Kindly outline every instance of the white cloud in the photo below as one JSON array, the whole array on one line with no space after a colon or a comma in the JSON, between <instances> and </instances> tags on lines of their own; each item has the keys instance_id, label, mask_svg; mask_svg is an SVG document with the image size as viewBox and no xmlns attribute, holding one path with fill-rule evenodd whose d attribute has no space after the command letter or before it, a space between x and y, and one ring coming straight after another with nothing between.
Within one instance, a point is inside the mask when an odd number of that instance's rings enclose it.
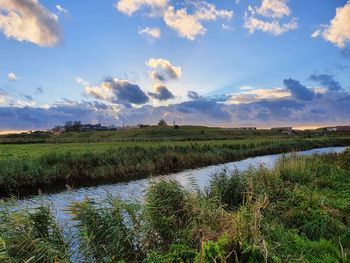
<instances>
[{"instance_id":1,"label":"white cloud","mask_svg":"<svg viewBox=\"0 0 350 263\"><path fill-rule=\"evenodd\" d=\"M195 2L193 3L197 10L196 11L194 15L198 20L215 20L218 18L222 18L231 19L233 16L233 11L225 10L226 9L220 10L218 10L214 4L211 4L204 1L199 1L201 2Z\"/></svg>"},{"instance_id":2,"label":"white cloud","mask_svg":"<svg viewBox=\"0 0 350 263\"><path fill-rule=\"evenodd\" d=\"M285 98L291 96L291 94L289 90L281 88L267 89L253 89L250 87L241 87L241 89L246 91L231 95L228 101L229 104L233 104L250 103L265 99L278 99Z\"/></svg>"},{"instance_id":3,"label":"white cloud","mask_svg":"<svg viewBox=\"0 0 350 263\"><path fill-rule=\"evenodd\" d=\"M18 78L15 73L11 72L12 73L8 73L8 75L7 75L9 80L14 81L18 80Z\"/></svg>"},{"instance_id":4,"label":"white cloud","mask_svg":"<svg viewBox=\"0 0 350 263\"><path fill-rule=\"evenodd\" d=\"M217 9L215 5L204 1L184 1L185 8L176 9L173 5L169 5L169 0L120 0L116 2L115 6L119 11L131 16L135 12L144 7L148 7L152 12L147 15L153 16L161 16L168 27L176 31L179 36L186 38L193 41L199 35L203 35L206 33L206 29L202 23L205 21L214 21L218 18L231 19L233 16L233 11L225 10L226 9L221 10ZM147 34L154 38L158 38L160 35L160 31L150 31L148 27L139 31L139 34ZM188 10L188 5L190 8L190 13Z\"/></svg>"},{"instance_id":5,"label":"white cloud","mask_svg":"<svg viewBox=\"0 0 350 263\"><path fill-rule=\"evenodd\" d=\"M67 9L63 8L61 5L57 4L56 6L56 10L57 9L59 13L68 14L69 13Z\"/></svg>"},{"instance_id":6,"label":"white cloud","mask_svg":"<svg viewBox=\"0 0 350 263\"><path fill-rule=\"evenodd\" d=\"M58 17L44 7L36 0L0 0L0 30L9 38L13 38L19 41L26 41L34 43L40 46L48 46L46 47L54 46L62 40L61 30L58 23Z\"/></svg>"},{"instance_id":7,"label":"white cloud","mask_svg":"<svg viewBox=\"0 0 350 263\"><path fill-rule=\"evenodd\" d=\"M150 71L149 73L152 79L160 82L164 82L171 79L177 79L181 77L182 73L182 69L181 67L172 65L171 62L165 59L157 58L158 59L152 58L145 62L150 67L156 69L155 71Z\"/></svg>"},{"instance_id":8,"label":"white cloud","mask_svg":"<svg viewBox=\"0 0 350 263\"><path fill-rule=\"evenodd\" d=\"M291 12L287 4L287 0L263 0L261 6L257 8L256 7L256 12L260 15L267 17L277 17L279 18L284 16L288 16L292 13Z\"/></svg>"},{"instance_id":9,"label":"white cloud","mask_svg":"<svg viewBox=\"0 0 350 263\"><path fill-rule=\"evenodd\" d=\"M206 28L203 26L202 21L213 21L218 18L222 18L231 19L233 16L233 11L223 10L218 10L215 5L203 1L194 3L196 11L192 14L188 13L186 8L175 10L174 6L169 6L165 12L163 17L166 25L176 31L180 36L188 39L192 41L199 35L204 35L206 32Z\"/></svg>"},{"instance_id":10,"label":"white cloud","mask_svg":"<svg viewBox=\"0 0 350 263\"><path fill-rule=\"evenodd\" d=\"M132 15L135 12L139 10L143 7L148 7L152 9L161 9L165 8L168 4L168 0L120 0L116 2L115 6L119 11L124 13L128 15Z\"/></svg>"},{"instance_id":11,"label":"white cloud","mask_svg":"<svg viewBox=\"0 0 350 263\"><path fill-rule=\"evenodd\" d=\"M91 84L87 81L79 77L78 77L75 79L78 84L83 86L87 86Z\"/></svg>"},{"instance_id":12,"label":"white cloud","mask_svg":"<svg viewBox=\"0 0 350 263\"><path fill-rule=\"evenodd\" d=\"M322 29L318 29L312 33L311 36L311 37L315 38L320 36L321 34L322 36Z\"/></svg>"},{"instance_id":13,"label":"white cloud","mask_svg":"<svg viewBox=\"0 0 350 263\"><path fill-rule=\"evenodd\" d=\"M279 35L291 30L297 29L298 25L297 20L294 16L287 20L283 18L289 18L291 15L291 11L287 4L287 0L262 0L261 5L257 7L248 6L248 9L244 16L244 27L248 30L250 34L254 33L257 30L270 33L274 35Z\"/></svg>"},{"instance_id":14,"label":"white cloud","mask_svg":"<svg viewBox=\"0 0 350 263\"><path fill-rule=\"evenodd\" d=\"M158 28L154 28L146 27L141 29L137 32L141 35L146 37L150 39L156 39L160 38L161 34L161 30Z\"/></svg>"},{"instance_id":15,"label":"white cloud","mask_svg":"<svg viewBox=\"0 0 350 263\"><path fill-rule=\"evenodd\" d=\"M99 85L101 86L86 86L85 89L86 94L87 94L95 98L104 100L109 101L111 101L113 97L112 86L109 82L103 82Z\"/></svg>"},{"instance_id":16,"label":"white cloud","mask_svg":"<svg viewBox=\"0 0 350 263\"><path fill-rule=\"evenodd\" d=\"M223 30L233 31L234 29L234 27L232 25L223 23L222 22L221 26Z\"/></svg>"},{"instance_id":17,"label":"white cloud","mask_svg":"<svg viewBox=\"0 0 350 263\"><path fill-rule=\"evenodd\" d=\"M7 93L5 91L0 88L0 105L2 106L7 104Z\"/></svg>"},{"instance_id":18,"label":"white cloud","mask_svg":"<svg viewBox=\"0 0 350 263\"><path fill-rule=\"evenodd\" d=\"M346 43L350 42L350 0L343 6L336 9L336 13L335 17L331 20L329 25L322 26L314 32L311 36L314 37L322 36L326 40L342 48L345 47Z\"/></svg>"},{"instance_id":19,"label":"white cloud","mask_svg":"<svg viewBox=\"0 0 350 263\"><path fill-rule=\"evenodd\" d=\"M185 8L181 9L175 11L174 7L170 5L164 15L164 20L167 26L168 26L178 32L179 36L184 37L188 39L193 41L196 37L198 35L204 35L206 31L204 27L196 17L188 14L186 9Z\"/></svg>"},{"instance_id":20,"label":"white cloud","mask_svg":"<svg viewBox=\"0 0 350 263\"><path fill-rule=\"evenodd\" d=\"M277 20L270 21L270 22L262 20L262 19L255 18L254 16L250 16L246 15L244 18L245 23L244 26L248 30L250 34L254 33L257 30L270 33L274 35L280 35L290 30L292 30L297 29L298 25L296 18L294 18L289 22L285 23L281 23Z\"/></svg>"}]
</instances>

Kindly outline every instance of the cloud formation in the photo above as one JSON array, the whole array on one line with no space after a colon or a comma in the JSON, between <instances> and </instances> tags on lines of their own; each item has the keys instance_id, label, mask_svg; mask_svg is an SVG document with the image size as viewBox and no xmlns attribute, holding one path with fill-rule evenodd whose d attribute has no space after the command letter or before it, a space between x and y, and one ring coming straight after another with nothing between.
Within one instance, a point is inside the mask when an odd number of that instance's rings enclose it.
<instances>
[{"instance_id":1,"label":"cloud formation","mask_svg":"<svg viewBox=\"0 0 350 263\"><path fill-rule=\"evenodd\" d=\"M350 43L350 0L348 0L346 4L342 7L337 8L335 17L331 20L329 25L323 25L318 29L310 36L317 37L321 36L326 40L336 45L341 48L344 48L349 41Z\"/></svg>"},{"instance_id":2,"label":"cloud formation","mask_svg":"<svg viewBox=\"0 0 350 263\"><path fill-rule=\"evenodd\" d=\"M51 47L59 43L62 39L62 33L58 21L58 17L40 4L38 0L0 0L0 30L9 38L13 38L19 41L28 41L44 47Z\"/></svg>"},{"instance_id":3,"label":"cloud formation","mask_svg":"<svg viewBox=\"0 0 350 263\"><path fill-rule=\"evenodd\" d=\"M283 82L286 87L291 93L293 97L301 101L309 101L313 99L315 95L314 91L311 90L306 87L299 82L299 81L289 78L290 79L284 79Z\"/></svg>"},{"instance_id":4,"label":"cloud formation","mask_svg":"<svg viewBox=\"0 0 350 263\"><path fill-rule=\"evenodd\" d=\"M138 85L133 84L126 80L121 80L113 78L108 78L98 86L89 86L85 87L86 94L95 98L101 100L116 104L122 104L126 105L130 104L141 105L147 103L149 100L148 96L142 91Z\"/></svg>"},{"instance_id":5,"label":"cloud formation","mask_svg":"<svg viewBox=\"0 0 350 263\"><path fill-rule=\"evenodd\" d=\"M120 0L116 2L115 7L117 10L130 16L131 15L139 10L144 7L148 7L152 10L161 9L165 8L168 4L168 0Z\"/></svg>"},{"instance_id":6,"label":"cloud formation","mask_svg":"<svg viewBox=\"0 0 350 263\"><path fill-rule=\"evenodd\" d=\"M59 13L66 14L66 15L69 14L68 10L62 7L61 5L57 4L56 6L56 10L57 9Z\"/></svg>"},{"instance_id":7,"label":"cloud formation","mask_svg":"<svg viewBox=\"0 0 350 263\"><path fill-rule=\"evenodd\" d=\"M324 74L313 74L310 76L310 80L320 83L321 85L325 87L330 91L339 91L341 88L341 86L339 82L335 80L334 79L332 75Z\"/></svg>"},{"instance_id":8,"label":"cloud formation","mask_svg":"<svg viewBox=\"0 0 350 263\"><path fill-rule=\"evenodd\" d=\"M181 77L182 73L182 69L181 67L172 65L172 63L168 60L160 58L152 58L145 62L150 67L156 69L156 70L148 72L153 80L161 82L165 82L171 80L176 80Z\"/></svg>"},{"instance_id":9,"label":"cloud formation","mask_svg":"<svg viewBox=\"0 0 350 263\"><path fill-rule=\"evenodd\" d=\"M260 7L256 8L256 12L260 15L267 17L275 17L279 18L285 16L289 16L291 13L286 0L263 0Z\"/></svg>"},{"instance_id":10,"label":"cloud formation","mask_svg":"<svg viewBox=\"0 0 350 263\"><path fill-rule=\"evenodd\" d=\"M197 92L193 91L188 91L187 95L188 97L189 98L193 100L196 100L201 98L201 97Z\"/></svg>"},{"instance_id":11,"label":"cloud formation","mask_svg":"<svg viewBox=\"0 0 350 263\"><path fill-rule=\"evenodd\" d=\"M168 7L164 14L164 21L167 26L171 28L177 32L179 36L186 38L192 41L199 35L204 35L206 32L206 28L203 26L202 21L214 21L218 18L222 18L231 19L233 16L233 11L223 10L218 10L214 4L207 3L207 2L202 1L200 2L196 2L194 3L196 11L192 14L188 13L187 8L175 10L174 6L168 6Z\"/></svg>"},{"instance_id":12,"label":"cloud formation","mask_svg":"<svg viewBox=\"0 0 350 263\"><path fill-rule=\"evenodd\" d=\"M159 85L155 87L156 92L148 92L148 95L151 97L160 101L164 101L175 98L175 97L166 87L162 85Z\"/></svg>"},{"instance_id":13,"label":"cloud formation","mask_svg":"<svg viewBox=\"0 0 350 263\"><path fill-rule=\"evenodd\" d=\"M38 87L35 89L35 93L38 94L43 94L44 92L43 88L42 87Z\"/></svg>"},{"instance_id":14,"label":"cloud formation","mask_svg":"<svg viewBox=\"0 0 350 263\"><path fill-rule=\"evenodd\" d=\"M89 82L85 80L80 77L78 77L75 79L76 83L78 83L80 85L84 86L88 86L91 84Z\"/></svg>"},{"instance_id":15,"label":"cloud formation","mask_svg":"<svg viewBox=\"0 0 350 263\"><path fill-rule=\"evenodd\" d=\"M250 102L231 104L232 96L212 97L193 96L193 100L162 106L154 106L147 104L136 107L123 107L113 104L94 101L90 102L85 101L79 102L71 101L67 99L49 106L44 107L20 105L4 106L0 107L0 129L24 130L29 129L46 129L67 121L80 120L85 123L95 123L112 124L122 126L124 122L128 125L135 125L139 123L155 124L161 117L170 122L174 120L179 124L223 126L245 126L250 125L259 127L307 125L336 125L350 122L350 94L343 89L336 91L325 90L323 96L318 96L316 92L303 86L299 81L287 78L284 82L288 88L289 96L271 96L266 89L251 89L254 94L260 94L260 98ZM270 91L274 94L283 94L279 87ZM0 105L2 97L7 95L0 89Z\"/></svg>"},{"instance_id":16,"label":"cloud formation","mask_svg":"<svg viewBox=\"0 0 350 263\"><path fill-rule=\"evenodd\" d=\"M0 87L0 106L3 105L5 105L7 102L7 92L6 92L2 89Z\"/></svg>"},{"instance_id":17,"label":"cloud formation","mask_svg":"<svg viewBox=\"0 0 350 263\"><path fill-rule=\"evenodd\" d=\"M196 39L197 36L206 34L206 29L202 23L206 21L216 21L218 18L229 19L233 18L233 11L227 10L218 10L215 5L204 1L184 1L185 7L178 9L173 5L170 5L168 0L119 0L115 5L116 9L130 16L137 11L144 7L148 7L151 11L150 16L157 17L162 17L167 26L177 32L180 37L186 38L192 41ZM141 34L147 34L154 38L159 38L160 34L156 31L149 28L145 28L138 32Z\"/></svg>"},{"instance_id":18,"label":"cloud formation","mask_svg":"<svg viewBox=\"0 0 350 263\"><path fill-rule=\"evenodd\" d=\"M156 39L160 38L161 34L161 30L159 28L155 28L145 27L146 28L142 28L137 32L141 35L146 37L147 38L153 40L151 39Z\"/></svg>"},{"instance_id":19,"label":"cloud formation","mask_svg":"<svg viewBox=\"0 0 350 263\"><path fill-rule=\"evenodd\" d=\"M18 78L15 73L11 72L10 74L9 72L7 76L10 81L14 81L18 80Z\"/></svg>"},{"instance_id":20,"label":"cloud formation","mask_svg":"<svg viewBox=\"0 0 350 263\"><path fill-rule=\"evenodd\" d=\"M266 99L279 99L289 97L291 96L291 92L288 90L281 88L276 88L274 89L251 89L244 91L243 92L231 95L228 101L228 102L233 104L248 103L254 102Z\"/></svg>"},{"instance_id":21,"label":"cloud formation","mask_svg":"<svg viewBox=\"0 0 350 263\"><path fill-rule=\"evenodd\" d=\"M245 13L244 18L244 27L252 34L257 30L270 33L274 35L280 35L288 31L296 29L298 26L297 20L295 17L289 18L291 15L291 11L287 4L287 0L262 0L260 7L253 7L249 5L248 9ZM285 21L281 21L284 19L285 17Z\"/></svg>"},{"instance_id":22,"label":"cloud formation","mask_svg":"<svg viewBox=\"0 0 350 263\"><path fill-rule=\"evenodd\" d=\"M86 102L64 102L48 107L31 107L27 106L23 107L0 107L0 129L5 130L25 130L48 129L60 124L63 124L68 121L80 120L84 123L104 123L115 124L116 120L116 110L111 107L105 107L97 102Z\"/></svg>"}]
</instances>

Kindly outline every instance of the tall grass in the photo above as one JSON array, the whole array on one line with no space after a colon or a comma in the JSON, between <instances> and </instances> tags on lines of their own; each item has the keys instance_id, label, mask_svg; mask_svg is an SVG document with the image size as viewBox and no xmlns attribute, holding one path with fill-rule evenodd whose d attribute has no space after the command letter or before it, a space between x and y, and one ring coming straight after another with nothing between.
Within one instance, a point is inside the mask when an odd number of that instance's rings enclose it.
<instances>
[{"instance_id":1,"label":"tall grass","mask_svg":"<svg viewBox=\"0 0 350 263\"><path fill-rule=\"evenodd\" d=\"M75 224L73 237L77 244L74 258L68 242L47 208L40 208L34 211L24 211L12 213L2 210L0 225L0 259L9 262L21 262L31 260L38 262L67 262L73 259L82 262L259 262L349 262L350 240L350 171L348 167L350 151L340 154L317 155L309 157L293 156L281 159L271 171L263 167L249 169L243 172L223 173L214 176L206 190L202 191L189 190L173 180L160 181L150 186L143 203L123 201L118 198L108 198L104 201L97 202L88 199L82 202L72 204L67 210L72 214Z\"/></svg>"},{"instance_id":2,"label":"tall grass","mask_svg":"<svg viewBox=\"0 0 350 263\"><path fill-rule=\"evenodd\" d=\"M266 141L254 140L250 141L217 143L213 142L203 143L196 143L190 142L183 144L155 145L151 147L139 145L110 148L96 152L85 150L81 152L69 151L55 151L37 155L30 152L16 156L9 156L5 158L0 158L0 195L6 196L12 194L20 195L29 194L51 190L52 187L64 189L66 185L77 187L84 185L98 184L104 182L115 182L135 179L157 174L164 174L191 168L196 168L208 165L233 161L252 156L308 149L318 147L350 145L350 138L324 138L322 139L288 139L277 141Z\"/></svg>"},{"instance_id":3,"label":"tall grass","mask_svg":"<svg viewBox=\"0 0 350 263\"><path fill-rule=\"evenodd\" d=\"M2 211L0 214L0 256L1 262L70 262L70 241L64 238L63 231L56 221L48 207L40 207L33 211L26 211L18 212Z\"/></svg>"}]
</instances>

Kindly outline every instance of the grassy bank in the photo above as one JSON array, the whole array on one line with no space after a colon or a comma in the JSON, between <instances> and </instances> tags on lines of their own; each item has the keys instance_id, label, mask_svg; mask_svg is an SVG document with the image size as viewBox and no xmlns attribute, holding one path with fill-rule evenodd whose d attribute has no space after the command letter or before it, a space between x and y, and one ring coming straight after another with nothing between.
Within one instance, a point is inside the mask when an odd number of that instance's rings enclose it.
<instances>
[{"instance_id":1,"label":"grassy bank","mask_svg":"<svg viewBox=\"0 0 350 263\"><path fill-rule=\"evenodd\" d=\"M190 168L194 168L237 160L253 156L331 146L345 146L350 145L350 137L323 137L319 138L285 138L280 140L255 138L256 139L230 141L226 140L201 141L197 142L165 142L103 143L40 144L8 145L0 145L0 193L4 196L12 194L20 195L37 193L39 188L43 191L49 191L53 189L63 189L68 185L72 187L110 182L124 181L159 174L165 174Z\"/></svg>"},{"instance_id":2,"label":"grassy bank","mask_svg":"<svg viewBox=\"0 0 350 263\"><path fill-rule=\"evenodd\" d=\"M207 189L200 191L185 189L175 181L161 181L148 188L145 201L141 204L109 198L102 203L95 203L91 200L72 204L68 209L76 223L76 231L65 236L48 208L43 207L33 211L8 212L4 211L0 213L0 258L6 262L22 262L30 259L30 262L68 262L72 259L88 262L232 262L349 262L350 244L350 150L344 153L301 157L296 156L280 159L274 169L270 171L262 167L232 174L221 173L214 176ZM79 241L73 245L71 240Z\"/></svg>"},{"instance_id":3,"label":"grassy bank","mask_svg":"<svg viewBox=\"0 0 350 263\"><path fill-rule=\"evenodd\" d=\"M80 132L66 132L59 134L54 134L50 132L39 131L31 133L16 134L0 135L0 144L12 144L35 143L69 143L114 142L156 142L183 141L223 140L255 139L260 138L280 139L286 136L281 136L281 131L277 130L247 130L243 131L232 129L227 129L215 127L197 126L179 126L178 130L170 126L167 127L153 126L141 128L129 128L124 130L110 131ZM311 131L297 131L297 136L303 138L314 138L322 136L335 137L349 135L349 132L330 132L319 130Z\"/></svg>"}]
</instances>

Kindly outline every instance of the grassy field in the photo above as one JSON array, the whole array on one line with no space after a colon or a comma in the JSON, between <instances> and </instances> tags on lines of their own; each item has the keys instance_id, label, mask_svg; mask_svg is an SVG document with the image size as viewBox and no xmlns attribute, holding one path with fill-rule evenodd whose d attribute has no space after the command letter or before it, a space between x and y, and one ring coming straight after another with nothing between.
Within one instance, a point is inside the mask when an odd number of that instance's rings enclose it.
<instances>
[{"instance_id":1,"label":"grassy field","mask_svg":"<svg viewBox=\"0 0 350 263\"><path fill-rule=\"evenodd\" d=\"M230 174L223 172L213 176L208 187L201 191L186 189L176 182L171 180L155 183L148 189L144 202L140 203L111 198L99 203L89 200L72 204L67 208L76 224L75 230L63 233L63 229L56 221L54 215L48 207L41 207L33 211L26 210L14 212L4 210L0 212L0 261L9 262L107 262L142 262L146 263L193 262L204 263L223 262L349 262L350 244L350 151L340 154L317 155L305 157L295 156L280 159L274 169L270 170L260 167Z\"/></svg>"},{"instance_id":2,"label":"grassy field","mask_svg":"<svg viewBox=\"0 0 350 263\"><path fill-rule=\"evenodd\" d=\"M279 138L283 137L280 131L264 130L246 131L200 126L180 126L178 130L170 126L168 127L150 126L151 127L139 128L131 128L123 130L113 131L83 132L66 132L59 134L54 134L47 132L34 132L30 134L20 134L0 135L0 143L69 143L104 142L125 142L166 141L188 141L211 140L234 140L247 139L261 137ZM328 133L324 131L318 131L298 131L298 137L308 138L309 137L316 137L326 135L329 137L346 135L347 133L335 132Z\"/></svg>"},{"instance_id":3,"label":"grassy field","mask_svg":"<svg viewBox=\"0 0 350 263\"><path fill-rule=\"evenodd\" d=\"M332 133L331 135L308 132L301 132L294 136L281 136L280 132L262 131L250 131L244 132L224 129L203 127L181 127L180 129L153 127L141 129L130 129L122 131L97 132L91 133L79 132L56 135L49 134L43 143L36 137L34 141L29 140L30 136L42 136L37 134L4 136L0 141L5 138L11 138L12 142L0 143L0 196L35 194L40 190L44 192L63 189L67 186L74 187L124 181L154 175L170 173L186 169L233 161L252 156L331 146L350 146L350 134ZM203 140L208 137L212 139Z\"/></svg>"},{"instance_id":4,"label":"grassy field","mask_svg":"<svg viewBox=\"0 0 350 263\"><path fill-rule=\"evenodd\" d=\"M48 191L64 189L68 185L72 187L130 180L153 175L164 174L190 168L194 168L237 160L252 156L331 146L345 146L350 145L350 137L345 136L339 137L295 138L274 138L257 136L254 138L235 140L187 141L157 142L122 142L80 143L66 143L54 144L50 143L22 144L0 144L0 192L2 196L34 194L39 191Z\"/></svg>"}]
</instances>

